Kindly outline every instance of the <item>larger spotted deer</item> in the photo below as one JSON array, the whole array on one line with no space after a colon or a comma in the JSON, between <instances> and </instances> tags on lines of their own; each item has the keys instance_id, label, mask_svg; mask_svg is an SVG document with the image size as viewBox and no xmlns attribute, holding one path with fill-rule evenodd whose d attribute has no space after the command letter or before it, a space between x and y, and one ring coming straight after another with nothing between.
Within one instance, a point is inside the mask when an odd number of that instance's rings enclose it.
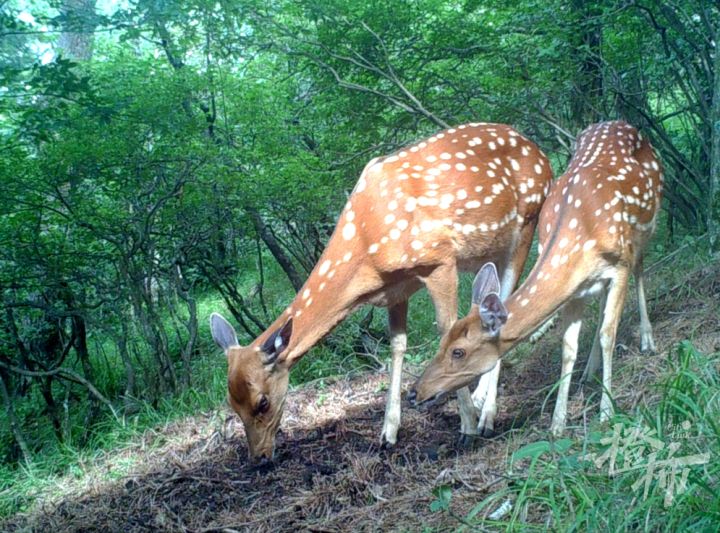
<instances>
[{"instance_id":1,"label":"larger spotted deer","mask_svg":"<svg viewBox=\"0 0 720 533\"><path fill-rule=\"evenodd\" d=\"M641 324L641 350L655 350L645 302L642 265L643 251L654 230L661 197L663 178L660 165L650 144L629 124L615 121L592 125L579 135L576 151L566 172L555 182L541 211L539 225L539 258L524 283L503 303L494 264L486 264L477 275L473 290L473 306L468 316L456 322L442 341L439 352L409 393L411 403L431 403L492 369L503 355L533 332L562 307L564 327L561 379L551 428L556 435L564 430L569 385L577 353L583 307L591 296L602 294L601 318L583 379L589 378L598 368L601 355L603 368L601 418L606 419L612 412L611 390L612 360L616 335L631 271L635 276Z\"/></svg>"},{"instance_id":2,"label":"larger spotted deer","mask_svg":"<svg viewBox=\"0 0 720 533\"><path fill-rule=\"evenodd\" d=\"M474 123L449 129L388 156L372 160L366 166L348 200L324 252L297 296L272 325L248 346L241 347L231 326L218 313L211 316L212 335L228 356L229 402L244 422L251 459L265 463L273 457L275 434L281 419L290 370L305 353L356 307L366 303L388 307L392 355L391 376L381 440L387 444L395 444L400 421L401 373L406 344L407 299L424 284L431 295L440 332L445 333L457 318L457 271L475 271L484 261L496 261L503 273L503 288L508 295L516 284L528 254L541 205L545 198L552 176L549 162L537 146L507 125ZM477 432L477 417L467 388L458 393L462 433L471 434Z\"/></svg>"}]
</instances>

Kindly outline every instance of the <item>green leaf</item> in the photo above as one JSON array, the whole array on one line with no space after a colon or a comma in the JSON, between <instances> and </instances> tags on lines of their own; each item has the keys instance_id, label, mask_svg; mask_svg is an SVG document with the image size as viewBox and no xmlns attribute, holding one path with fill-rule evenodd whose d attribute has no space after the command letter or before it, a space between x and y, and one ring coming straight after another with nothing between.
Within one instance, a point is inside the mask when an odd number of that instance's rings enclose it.
<instances>
[{"instance_id":1,"label":"green leaf","mask_svg":"<svg viewBox=\"0 0 720 533\"><path fill-rule=\"evenodd\" d=\"M431 512L448 511L452 495L451 488L447 485L442 485L433 489L433 495L437 498L431 502L430 507Z\"/></svg>"},{"instance_id":2,"label":"green leaf","mask_svg":"<svg viewBox=\"0 0 720 533\"><path fill-rule=\"evenodd\" d=\"M517 461L527 458L531 458L536 459L545 453L551 450L552 445L549 441L543 440L527 444L513 453L512 460Z\"/></svg>"}]
</instances>

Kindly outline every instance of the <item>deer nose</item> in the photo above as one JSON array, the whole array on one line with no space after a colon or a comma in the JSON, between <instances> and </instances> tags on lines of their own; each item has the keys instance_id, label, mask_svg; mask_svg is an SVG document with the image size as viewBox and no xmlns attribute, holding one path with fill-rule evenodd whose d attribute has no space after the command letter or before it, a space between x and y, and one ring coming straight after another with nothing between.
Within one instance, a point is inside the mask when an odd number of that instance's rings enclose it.
<instances>
[{"instance_id":1,"label":"deer nose","mask_svg":"<svg viewBox=\"0 0 720 533\"><path fill-rule=\"evenodd\" d=\"M407 399L410 404L410 405L414 406L416 405L416 401L417 393L415 389L411 389L408 393L407 395Z\"/></svg>"}]
</instances>

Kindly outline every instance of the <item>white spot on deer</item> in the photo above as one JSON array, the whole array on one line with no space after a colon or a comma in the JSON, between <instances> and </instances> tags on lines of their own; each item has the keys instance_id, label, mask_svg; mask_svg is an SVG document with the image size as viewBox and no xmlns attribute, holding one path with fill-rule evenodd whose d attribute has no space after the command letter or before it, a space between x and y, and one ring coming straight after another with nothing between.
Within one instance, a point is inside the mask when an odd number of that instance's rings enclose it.
<instances>
[{"instance_id":1,"label":"white spot on deer","mask_svg":"<svg viewBox=\"0 0 720 533\"><path fill-rule=\"evenodd\" d=\"M449 205L450 204L454 201L454 195L449 193L448 193L441 195L441 204Z\"/></svg>"},{"instance_id":2,"label":"white spot on deer","mask_svg":"<svg viewBox=\"0 0 720 533\"><path fill-rule=\"evenodd\" d=\"M415 207L416 209L417 202L416 198L412 197L410 197L406 200L405 207L405 211L410 212L414 211Z\"/></svg>"},{"instance_id":3,"label":"white spot on deer","mask_svg":"<svg viewBox=\"0 0 720 533\"><path fill-rule=\"evenodd\" d=\"M463 200L467 198L467 193L464 189L460 189L456 191L456 196L458 200Z\"/></svg>"},{"instance_id":4,"label":"white spot on deer","mask_svg":"<svg viewBox=\"0 0 720 533\"><path fill-rule=\"evenodd\" d=\"M400 219L399 221L398 219L397 225L400 230L403 231L408 227L408 221L404 219Z\"/></svg>"},{"instance_id":5,"label":"white spot on deer","mask_svg":"<svg viewBox=\"0 0 720 533\"><path fill-rule=\"evenodd\" d=\"M466 203L465 206L468 209L474 209L480 207L481 203L480 202L476 200L473 200Z\"/></svg>"},{"instance_id":6,"label":"white spot on deer","mask_svg":"<svg viewBox=\"0 0 720 533\"><path fill-rule=\"evenodd\" d=\"M433 206L438 204L439 202L437 198L431 198L427 196L422 196L417 199L418 203L418 205L425 207L426 206ZM435 191L427 191L427 193L433 192Z\"/></svg>"},{"instance_id":7,"label":"white spot on deer","mask_svg":"<svg viewBox=\"0 0 720 533\"><path fill-rule=\"evenodd\" d=\"M534 166L534 171L535 169L536 174L542 174L542 167L541 165L536 163Z\"/></svg>"},{"instance_id":8,"label":"white spot on deer","mask_svg":"<svg viewBox=\"0 0 720 533\"><path fill-rule=\"evenodd\" d=\"M585 251L589 251L590 250L595 246L596 242L596 240L592 239L587 241L586 241L583 246L583 250Z\"/></svg>"},{"instance_id":9,"label":"white spot on deer","mask_svg":"<svg viewBox=\"0 0 720 533\"><path fill-rule=\"evenodd\" d=\"M491 142L488 143L488 146L490 150L495 150L496 148L496 147L495 143L491 141Z\"/></svg>"},{"instance_id":10,"label":"white spot on deer","mask_svg":"<svg viewBox=\"0 0 720 533\"><path fill-rule=\"evenodd\" d=\"M500 146L504 146L505 142L504 138L503 137L499 137L497 138L497 142Z\"/></svg>"},{"instance_id":11,"label":"white spot on deer","mask_svg":"<svg viewBox=\"0 0 720 533\"><path fill-rule=\"evenodd\" d=\"M309 297L311 292L309 288L306 288L303 293L302 295L302 299L305 300Z\"/></svg>"},{"instance_id":12,"label":"white spot on deer","mask_svg":"<svg viewBox=\"0 0 720 533\"><path fill-rule=\"evenodd\" d=\"M423 220L420 224L420 229L424 232L428 232L433 230L434 226L434 224L432 220Z\"/></svg>"},{"instance_id":13,"label":"white spot on deer","mask_svg":"<svg viewBox=\"0 0 720 533\"><path fill-rule=\"evenodd\" d=\"M360 193L364 191L367 185L366 179L362 176L361 176L356 185L355 189L352 193Z\"/></svg>"},{"instance_id":14,"label":"white spot on deer","mask_svg":"<svg viewBox=\"0 0 720 533\"><path fill-rule=\"evenodd\" d=\"M617 212L613 214L613 219L618 222L622 220L622 214L619 212Z\"/></svg>"},{"instance_id":15,"label":"white spot on deer","mask_svg":"<svg viewBox=\"0 0 720 533\"><path fill-rule=\"evenodd\" d=\"M356 228L354 224L355 223L347 222L343 228L342 233L343 237L345 240L349 240L353 238L355 236L356 232Z\"/></svg>"},{"instance_id":16,"label":"white spot on deer","mask_svg":"<svg viewBox=\"0 0 720 533\"><path fill-rule=\"evenodd\" d=\"M318 273L320 276L324 276L327 272L329 269L331 265L331 261L329 260L325 260L321 265L319 269Z\"/></svg>"},{"instance_id":17,"label":"white spot on deer","mask_svg":"<svg viewBox=\"0 0 720 533\"><path fill-rule=\"evenodd\" d=\"M574 205L577 209L578 208L580 207L582 203L580 199L579 198L575 200Z\"/></svg>"},{"instance_id":18,"label":"white spot on deer","mask_svg":"<svg viewBox=\"0 0 720 533\"><path fill-rule=\"evenodd\" d=\"M447 160L451 159L451 154L446 152L444 152L440 154L440 159Z\"/></svg>"},{"instance_id":19,"label":"white spot on deer","mask_svg":"<svg viewBox=\"0 0 720 533\"><path fill-rule=\"evenodd\" d=\"M526 145L525 145L521 148L521 152L523 156L525 156L529 155L530 148Z\"/></svg>"},{"instance_id":20,"label":"white spot on deer","mask_svg":"<svg viewBox=\"0 0 720 533\"><path fill-rule=\"evenodd\" d=\"M374 243L369 246L368 251L369 254L374 254L378 251L379 247L379 244L375 243Z\"/></svg>"},{"instance_id":21,"label":"white spot on deer","mask_svg":"<svg viewBox=\"0 0 720 533\"><path fill-rule=\"evenodd\" d=\"M565 238L562 238L558 245L561 249L566 247L568 243L568 239L564 237Z\"/></svg>"},{"instance_id":22,"label":"white spot on deer","mask_svg":"<svg viewBox=\"0 0 720 533\"><path fill-rule=\"evenodd\" d=\"M411 247L415 250L420 250L423 246L423 242L422 242L418 240L413 240L411 243Z\"/></svg>"},{"instance_id":23,"label":"white spot on deer","mask_svg":"<svg viewBox=\"0 0 720 533\"><path fill-rule=\"evenodd\" d=\"M471 224L466 224L462 226L462 230L463 234L467 235L467 234L471 233L476 230L476 226Z\"/></svg>"},{"instance_id":24,"label":"white spot on deer","mask_svg":"<svg viewBox=\"0 0 720 533\"><path fill-rule=\"evenodd\" d=\"M569 228L572 229L576 228L578 224L578 222L576 218L572 218L569 223Z\"/></svg>"},{"instance_id":25,"label":"white spot on deer","mask_svg":"<svg viewBox=\"0 0 720 533\"><path fill-rule=\"evenodd\" d=\"M305 306L306 308L310 306L313 300L311 297L310 300L309 298L305 304Z\"/></svg>"},{"instance_id":26,"label":"white spot on deer","mask_svg":"<svg viewBox=\"0 0 720 533\"><path fill-rule=\"evenodd\" d=\"M399 229L395 228L393 228L389 233L389 237L394 240L395 240L399 239L401 235L401 231Z\"/></svg>"},{"instance_id":27,"label":"white spot on deer","mask_svg":"<svg viewBox=\"0 0 720 533\"><path fill-rule=\"evenodd\" d=\"M483 189L483 187L479 185L477 187L476 185L474 189L475 191L476 192L481 192Z\"/></svg>"},{"instance_id":28,"label":"white spot on deer","mask_svg":"<svg viewBox=\"0 0 720 533\"><path fill-rule=\"evenodd\" d=\"M468 168L462 163L457 163L455 166L456 170L459 171L464 171Z\"/></svg>"}]
</instances>

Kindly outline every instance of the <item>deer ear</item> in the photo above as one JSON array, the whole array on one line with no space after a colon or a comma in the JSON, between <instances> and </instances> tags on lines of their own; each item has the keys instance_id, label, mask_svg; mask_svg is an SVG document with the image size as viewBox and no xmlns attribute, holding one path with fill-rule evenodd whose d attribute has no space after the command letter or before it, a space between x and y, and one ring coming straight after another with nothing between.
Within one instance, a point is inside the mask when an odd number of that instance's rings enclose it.
<instances>
[{"instance_id":1,"label":"deer ear","mask_svg":"<svg viewBox=\"0 0 720 533\"><path fill-rule=\"evenodd\" d=\"M498 294L493 291L484 297L479 306L479 314L484 328L493 335L497 335L502 327L507 321L508 313Z\"/></svg>"},{"instance_id":2,"label":"deer ear","mask_svg":"<svg viewBox=\"0 0 720 533\"><path fill-rule=\"evenodd\" d=\"M231 325L218 313L212 313L210 319L210 324L212 336L214 340L223 350L227 351L230 347L239 345L235 331Z\"/></svg>"},{"instance_id":3,"label":"deer ear","mask_svg":"<svg viewBox=\"0 0 720 533\"><path fill-rule=\"evenodd\" d=\"M500 290L500 283L495 265L491 261L482 266L478 272L473 283L472 292L472 304L480 306L482 301L488 294L493 293L499 294Z\"/></svg>"},{"instance_id":4,"label":"deer ear","mask_svg":"<svg viewBox=\"0 0 720 533\"><path fill-rule=\"evenodd\" d=\"M283 326L271 334L270 334L261 347L261 355L264 364L271 364L275 363L279 355L288 347L292 333L292 318L290 318Z\"/></svg>"}]
</instances>

